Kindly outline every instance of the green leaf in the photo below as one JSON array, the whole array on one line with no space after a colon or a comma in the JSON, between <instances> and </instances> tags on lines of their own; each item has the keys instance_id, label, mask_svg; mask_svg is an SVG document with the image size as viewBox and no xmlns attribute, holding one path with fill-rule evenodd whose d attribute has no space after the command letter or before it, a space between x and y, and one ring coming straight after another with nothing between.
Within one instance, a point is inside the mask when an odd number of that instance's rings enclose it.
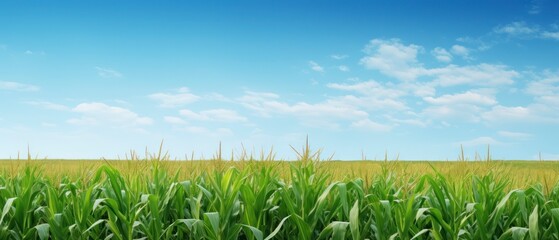
<instances>
[{"instance_id":1,"label":"green leaf","mask_svg":"<svg viewBox=\"0 0 559 240\"><path fill-rule=\"evenodd\" d=\"M359 201L355 201L354 205L350 211L349 222L350 229L352 236L353 239L361 239L359 227Z\"/></svg>"},{"instance_id":2,"label":"green leaf","mask_svg":"<svg viewBox=\"0 0 559 240\"><path fill-rule=\"evenodd\" d=\"M415 234L411 239L412 240L420 237L424 234L429 232L431 230L429 229L422 229L422 230Z\"/></svg>"},{"instance_id":3,"label":"green leaf","mask_svg":"<svg viewBox=\"0 0 559 240\"><path fill-rule=\"evenodd\" d=\"M214 236L217 237L219 236L219 228L220 222L219 213L217 212L211 212L209 213L204 213L204 220L208 226L208 223L211 228L213 237Z\"/></svg>"},{"instance_id":4,"label":"green leaf","mask_svg":"<svg viewBox=\"0 0 559 240\"><path fill-rule=\"evenodd\" d=\"M511 239L516 240L523 240L525 237L528 230L527 228L517 227L511 227L511 228L504 232L499 238L499 240Z\"/></svg>"},{"instance_id":5,"label":"green leaf","mask_svg":"<svg viewBox=\"0 0 559 240\"><path fill-rule=\"evenodd\" d=\"M332 223L336 223L333 227L333 229L332 240L343 240L345 239L345 235L347 231L347 227L349 226L349 222L334 222Z\"/></svg>"},{"instance_id":6,"label":"green leaf","mask_svg":"<svg viewBox=\"0 0 559 240\"><path fill-rule=\"evenodd\" d=\"M34 227L36 230L40 239L43 240L48 239L49 237L49 224L45 223L43 224L41 224Z\"/></svg>"},{"instance_id":7,"label":"green leaf","mask_svg":"<svg viewBox=\"0 0 559 240\"><path fill-rule=\"evenodd\" d=\"M0 218L0 225L3 225L3 221L5 217L8 213L10 210L13 204L13 202L18 198L16 197L12 197L14 198L9 198L4 205L1 217Z\"/></svg>"},{"instance_id":8,"label":"green leaf","mask_svg":"<svg viewBox=\"0 0 559 240\"><path fill-rule=\"evenodd\" d=\"M283 218L281 222L280 223L272 233L269 233L271 234L264 239L265 240L269 240L273 238L280 230L285 221L291 216L286 216L288 217Z\"/></svg>"},{"instance_id":9,"label":"green leaf","mask_svg":"<svg viewBox=\"0 0 559 240\"><path fill-rule=\"evenodd\" d=\"M536 240L540 239L538 237L539 232L538 231L538 207L536 204L536 206L531 214L529 218L529 231L530 239L532 240Z\"/></svg>"},{"instance_id":10,"label":"green leaf","mask_svg":"<svg viewBox=\"0 0 559 240\"><path fill-rule=\"evenodd\" d=\"M241 227L242 225L245 229L249 229L252 233L256 239L257 240L263 240L263 235L262 231L255 227L248 225L242 224Z\"/></svg>"},{"instance_id":11,"label":"green leaf","mask_svg":"<svg viewBox=\"0 0 559 240\"><path fill-rule=\"evenodd\" d=\"M328 239L329 236L332 236L331 240L341 240L345 239L345 234L349 225L349 222L346 222L334 221L324 228L319 235L318 239Z\"/></svg>"}]
</instances>

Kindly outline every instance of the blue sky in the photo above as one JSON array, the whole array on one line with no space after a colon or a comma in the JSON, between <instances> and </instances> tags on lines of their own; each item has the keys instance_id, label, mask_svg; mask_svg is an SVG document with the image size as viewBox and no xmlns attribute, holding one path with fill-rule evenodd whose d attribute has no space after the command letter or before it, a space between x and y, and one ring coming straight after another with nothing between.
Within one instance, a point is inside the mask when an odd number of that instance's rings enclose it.
<instances>
[{"instance_id":1,"label":"blue sky","mask_svg":"<svg viewBox=\"0 0 559 240\"><path fill-rule=\"evenodd\" d=\"M123 158L130 149L143 153L146 146L154 152L162 139L171 156L181 158L194 152L196 156L210 157L222 141L224 151L238 154L244 145L249 152L274 147L279 158L294 158L290 145L301 146L308 134L311 145L338 159L361 159L362 153L369 159L382 159L386 150L391 158L398 155L402 159L457 159L461 144L471 159L477 151L484 156L488 144L495 159L536 159L540 151L544 159L559 159L556 141L559 130L559 1L533 1L241 1L230 3L211 1L122 2L102 1L62 1L0 2L0 158L13 158L30 147L33 155L51 158Z\"/></svg>"}]
</instances>

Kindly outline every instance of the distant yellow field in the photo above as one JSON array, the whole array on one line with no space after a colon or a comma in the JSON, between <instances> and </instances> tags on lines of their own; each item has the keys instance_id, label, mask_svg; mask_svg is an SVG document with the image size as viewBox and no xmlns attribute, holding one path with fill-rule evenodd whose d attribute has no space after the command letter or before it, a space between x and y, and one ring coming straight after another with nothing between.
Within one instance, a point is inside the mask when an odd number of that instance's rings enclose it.
<instances>
[{"instance_id":1,"label":"distant yellow field","mask_svg":"<svg viewBox=\"0 0 559 240\"><path fill-rule=\"evenodd\" d=\"M494 160L489 162L483 161L360 161L321 161L316 165L318 171L326 173L330 175L331 180L343 180L347 178L362 178L366 180L381 173L385 170L402 178L407 178L430 174L440 173L448 179L455 181L467 181L471 175L482 176L492 174L497 178L505 177L511 181L511 187L523 187L535 183L541 183L545 185L552 185L559 182L559 161L498 161ZM20 173L23 168L30 166L36 167L45 177L57 179L65 176L71 179L82 178L92 174L101 166L109 164L119 170L122 174L133 176L150 174L151 161L141 160L31 160L0 160L0 173L7 177ZM282 178L289 180L290 165L295 161L236 161L214 160L163 160L159 165L169 173L173 175L178 173L179 179L189 179L214 170L223 170L234 167L240 170L247 168L267 167L272 166Z\"/></svg>"}]
</instances>

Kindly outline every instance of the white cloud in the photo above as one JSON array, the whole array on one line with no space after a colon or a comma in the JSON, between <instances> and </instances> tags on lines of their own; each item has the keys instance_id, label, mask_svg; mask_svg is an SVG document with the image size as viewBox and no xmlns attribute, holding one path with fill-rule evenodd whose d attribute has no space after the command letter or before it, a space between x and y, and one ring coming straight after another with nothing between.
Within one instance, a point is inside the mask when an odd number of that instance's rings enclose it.
<instances>
[{"instance_id":1,"label":"white cloud","mask_svg":"<svg viewBox=\"0 0 559 240\"><path fill-rule=\"evenodd\" d=\"M476 46L475 49L479 51L485 51L490 49L496 43L494 42L490 42L486 40L484 40L484 37L470 38L472 37L461 37L456 39L456 41L463 43L466 43L471 46Z\"/></svg>"},{"instance_id":2,"label":"white cloud","mask_svg":"<svg viewBox=\"0 0 559 240\"><path fill-rule=\"evenodd\" d=\"M324 68L317 63L313 61L309 61L309 65L311 69L312 70L318 72L324 72Z\"/></svg>"},{"instance_id":3,"label":"white cloud","mask_svg":"<svg viewBox=\"0 0 559 240\"><path fill-rule=\"evenodd\" d=\"M559 40L559 32L553 32L545 31L541 33L541 37L548 39L550 39Z\"/></svg>"},{"instance_id":4,"label":"white cloud","mask_svg":"<svg viewBox=\"0 0 559 240\"><path fill-rule=\"evenodd\" d=\"M498 103L493 96L488 96L478 93L470 91L466 92L457 94L447 94L437 98L431 97L427 97L423 98L426 102L437 105L450 105L463 104L486 105L494 105Z\"/></svg>"},{"instance_id":5,"label":"white cloud","mask_svg":"<svg viewBox=\"0 0 559 240\"><path fill-rule=\"evenodd\" d=\"M354 108L358 109L361 108L368 111L376 111L380 110L393 111L402 111L408 109L405 101L398 99L384 98L376 96L365 96L343 95L345 96L333 97L329 99L324 103L340 106L346 106L349 108Z\"/></svg>"},{"instance_id":6,"label":"white cloud","mask_svg":"<svg viewBox=\"0 0 559 240\"><path fill-rule=\"evenodd\" d=\"M358 128L369 131L380 132L386 132L391 130L392 126L375 122L370 120L371 119L364 119L362 120L356 121L352 123L352 127Z\"/></svg>"},{"instance_id":7,"label":"white cloud","mask_svg":"<svg viewBox=\"0 0 559 240\"><path fill-rule=\"evenodd\" d=\"M36 52L36 51L27 50L23 53L26 55L45 55L47 54L43 51Z\"/></svg>"},{"instance_id":8,"label":"white cloud","mask_svg":"<svg viewBox=\"0 0 559 240\"><path fill-rule=\"evenodd\" d=\"M483 86L490 86L506 84L512 84L514 79L520 75L515 71L508 69L508 66L483 63L483 64L462 66L452 65L440 68L425 68L417 59L417 55L421 52L423 48L414 44L406 45L402 44L398 39L385 40L379 39L374 39L366 46L365 52L369 55L361 59L361 63L368 69L375 69L388 76L405 81L410 82L420 77L429 77L433 78L433 84L440 86L450 86L464 84ZM455 52L467 58L468 49L456 44L453 48Z\"/></svg>"},{"instance_id":9,"label":"white cloud","mask_svg":"<svg viewBox=\"0 0 559 240\"><path fill-rule=\"evenodd\" d=\"M337 60L342 60L348 57L347 55L338 54L335 54L331 55L331 58Z\"/></svg>"},{"instance_id":10,"label":"white cloud","mask_svg":"<svg viewBox=\"0 0 559 240\"><path fill-rule=\"evenodd\" d=\"M443 62L451 62L452 60L452 54L445 49L443 48L437 47L431 51L431 53L438 61Z\"/></svg>"},{"instance_id":11,"label":"white cloud","mask_svg":"<svg viewBox=\"0 0 559 240\"><path fill-rule=\"evenodd\" d=\"M310 119L315 118L338 119L351 119L367 117L368 115L366 112L358 109L354 106L349 105L343 101L327 100L323 102L312 104L304 102L299 102L294 104L290 104L285 102L279 101L279 95L270 93L245 92L245 95L237 100L243 105L243 106L254 111L263 116L270 116L273 114L289 115L297 118Z\"/></svg>"},{"instance_id":12,"label":"white cloud","mask_svg":"<svg viewBox=\"0 0 559 240\"><path fill-rule=\"evenodd\" d=\"M434 83L441 86L451 86L465 84L481 86L494 86L514 83L514 79L521 75L520 74L504 65L497 65L482 63L482 64L470 66L462 66L450 65L446 67L433 69L429 70L429 74L435 77Z\"/></svg>"},{"instance_id":13,"label":"white cloud","mask_svg":"<svg viewBox=\"0 0 559 240\"><path fill-rule=\"evenodd\" d=\"M207 121L230 122L246 122L247 118L241 115L235 111L226 109L214 109L201 111L197 113L187 109L183 109L179 111L180 115L185 117L189 119L201 121Z\"/></svg>"},{"instance_id":14,"label":"white cloud","mask_svg":"<svg viewBox=\"0 0 559 240\"><path fill-rule=\"evenodd\" d=\"M187 122L181 118L172 116L165 116L164 119L165 122L173 124L182 125L187 124Z\"/></svg>"},{"instance_id":15,"label":"white cloud","mask_svg":"<svg viewBox=\"0 0 559 240\"><path fill-rule=\"evenodd\" d=\"M489 111L482 114L482 117L486 120L492 122L502 122L506 121L511 122L526 122L559 123L559 74L555 72L545 71L541 74L534 74L533 78L542 80L535 80L528 83L524 92L532 96L533 96L533 102L525 106L503 106L499 105L495 106Z\"/></svg>"},{"instance_id":16,"label":"white cloud","mask_svg":"<svg viewBox=\"0 0 559 240\"><path fill-rule=\"evenodd\" d=\"M343 72L348 72L350 71L349 67L344 65L340 65L339 67L338 65L338 69Z\"/></svg>"},{"instance_id":17,"label":"white cloud","mask_svg":"<svg viewBox=\"0 0 559 240\"><path fill-rule=\"evenodd\" d=\"M81 117L69 119L68 123L79 125L100 125L104 124L121 127L143 125L149 125L154 122L151 118L139 116L138 114L128 109L106 105L107 104L96 102L89 103L81 103L71 110L74 112L81 114Z\"/></svg>"},{"instance_id":18,"label":"white cloud","mask_svg":"<svg viewBox=\"0 0 559 240\"><path fill-rule=\"evenodd\" d=\"M223 102L227 102L231 103L234 102L233 100L228 97L225 96L221 94L217 93L213 92L215 93L204 94L202 98L206 100L215 101Z\"/></svg>"},{"instance_id":19,"label":"white cloud","mask_svg":"<svg viewBox=\"0 0 559 240\"><path fill-rule=\"evenodd\" d=\"M529 35L538 32L539 30L537 26L529 26L526 22L522 21L517 21L519 22L513 22L509 24L503 26L495 27L494 32L502 34L507 34L512 36Z\"/></svg>"},{"instance_id":20,"label":"white cloud","mask_svg":"<svg viewBox=\"0 0 559 240\"><path fill-rule=\"evenodd\" d=\"M471 140L468 140L457 143L462 145L465 147L485 146L490 145L497 145L502 144L502 143L492 138L493 137L482 136Z\"/></svg>"},{"instance_id":21,"label":"white cloud","mask_svg":"<svg viewBox=\"0 0 559 240\"><path fill-rule=\"evenodd\" d=\"M147 97L158 102L159 102L160 106L169 108L173 107L177 107L198 101L200 97L189 92L188 88L183 87L183 88L178 89L178 93L157 93L151 94Z\"/></svg>"},{"instance_id":22,"label":"white cloud","mask_svg":"<svg viewBox=\"0 0 559 240\"><path fill-rule=\"evenodd\" d=\"M474 122L479 122L480 120L479 114L484 110L480 107L472 104L457 104L453 105L436 105L430 106L422 110L421 115L426 118L437 119L451 119L463 121Z\"/></svg>"},{"instance_id":23,"label":"white cloud","mask_svg":"<svg viewBox=\"0 0 559 240\"><path fill-rule=\"evenodd\" d=\"M103 78L119 78L123 76L121 73L115 70L106 68L96 67L94 68L96 69L98 75Z\"/></svg>"},{"instance_id":24,"label":"white cloud","mask_svg":"<svg viewBox=\"0 0 559 240\"><path fill-rule=\"evenodd\" d=\"M542 96L535 98L536 102L544 104L549 107L552 107L559 108L559 95L549 95L547 96Z\"/></svg>"},{"instance_id":25,"label":"white cloud","mask_svg":"<svg viewBox=\"0 0 559 240\"><path fill-rule=\"evenodd\" d=\"M342 105L358 107L368 110L377 110L402 111L408 109L405 101L403 97L407 96L409 91L415 94L430 94L424 85L408 83L394 84L390 83L382 84L375 81L371 80L364 82L358 82L350 84L332 83L327 84L328 88L339 90L355 92L363 96L346 95L338 97L334 97L329 100L329 102L338 102Z\"/></svg>"},{"instance_id":26,"label":"white cloud","mask_svg":"<svg viewBox=\"0 0 559 240\"><path fill-rule=\"evenodd\" d=\"M15 82L4 81L0 81L0 90L20 91L24 92L28 92L39 91L40 88L39 87L34 85L26 84Z\"/></svg>"},{"instance_id":27,"label":"white cloud","mask_svg":"<svg viewBox=\"0 0 559 240\"><path fill-rule=\"evenodd\" d=\"M548 29L543 28L543 29L536 25L530 25L525 22L522 21L518 22L514 22L504 26L495 27L494 32L503 34L507 34L509 36L514 37L533 38L550 39L555 40L559 40L559 32L556 24L551 24Z\"/></svg>"},{"instance_id":28,"label":"white cloud","mask_svg":"<svg viewBox=\"0 0 559 240\"><path fill-rule=\"evenodd\" d=\"M471 51L467 48L461 45L453 45L451 49L451 52L456 55L463 57L465 59L471 59L469 56L470 52Z\"/></svg>"},{"instance_id":29,"label":"white cloud","mask_svg":"<svg viewBox=\"0 0 559 240\"><path fill-rule=\"evenodd\" d=\"M417 54L422 51L422 47L413 44L407 45L402 44L399 39L381 40L383 39L374 39L369 42L364 51L369 55L361 59L360 63L369 69L375 69L386 75L394 77L401 80L408 81L414 80L419 76L425 73L425 69L417 62Z\"/></svg>"},{"instance_id":30,"label":"white cloud","mask_svg":"<svg viewBox=\"0 0 559 240\"><path fill-rule=\"evenodd\" d=\"M436 93L436 89L434 85L430 83L408 83L398 86L409 91L415 95L416 96L421 97L434 96Z\"/></svg>"},{"instance_id":31,"label":"white cloud","mask_svg":"<svg viewBox=\"0 0 559 240\"><path fill-rule=\"evenodd\" d=\"M559 112L559 73L555 72L545 71L542 76L536 76L536 78L541 78L541 80L531 81L527 86L525 92L533 96L534 100L534 103L528 107L533 108L533 112L542 115L546 114L549 117L559 117L558 110ZM539 109L534 109L537 107Z\"/></svg>"},{"instance_id":32,"label":"white cloud","mask_svg":"<svg viewBox=\"0 0 559 240\"><path fill-rule=\"evenodd\" d=\"M375 96L379 98L385 97L388 98L397 98L405 95L406 93L396 87L390 87L386 85L381 84L375 81L371 80L372 81L360 82L353 84L347 84L331 83L327 84L327 87L333 89L357 92L366 95Z\"/></svg>"},{"instance_id":33,"label":"white cloud","mask_svg":"<svg viewBox=\"0 0 559 240\"><path fill-rule=\"evenodd\" d=\"M500 123L503 122L518 122L541 123L551 123L555 124L559 123L559 97L554 98L552 97L543 99L536 98L536 102L526 106L520 106L510 107L498 105L494 107L489 111L482 113L482 118L490 122Z\"/></svg>"},{"instance_id":34,"label":"white cloud","mask_svg":"<svg viewBox=\"0 0 559 240\"><path fill-rule=\"evenodd\" d=\"M534 1L531 1L531 5L529 10L528 11L529 14L534 15L539 14L541 11L541 1L536 0L532 0Z\"/></svg>"},{"instance_id":35,"label":"white cloud","mask_svg":"<svg viewBox=\"0 0 559 240\"><path fill-rule=\"evenodd\" d=\"M489 111L482 114L482 118L486 120L495 122L517 120L531 120L536 116L529 108L520 106L512 107L507 107L499 105L494 107Z\"/></svg>"},{"instance_id":36,"label":"white cloud","mask_svg":"<svg viewBox=\"0 0 559 240\"><path fill-rule=\"evenodd\" d=\"M554 74L549 72L545 72L542 80L532 81L529 83L526 89L527 93L532 95L537 96L556 95L559 94L559 74Z\"/></svg>"},{"instance_id":37,"label":"white cloud","mask_svg":"<svg viewBox=\"0 0 559 240\"><path fill-rule=\"evenodd\" d=\"M520 132L504 131L500 131L497 133L501 136L514 139L520 139L520 140L529 138L533 135L526 133Z\"/></svg>"},{"instance_id":38,"label":"white cloud","mask_svg":"<svg viewBox=\"0 0 559 240\"><path fill-rule=\"evenodd\" d=\"M429 121L424 121L420 119L401 119L395 118L389 115L386 115L385 117L392 122L398 124L403 124L417 126L422 127L426 127L429 123Z\"/></svg>"},{"instance_id":39,"label":"white cloud","mask_svg":"<svg viewBox=\"0 0 559 240\"><path fill-rule=\"evenodd\" d=\"M67 106L50 102L46 101L27 101L29 102L24 102L30 105L40 107L49 110L63 111L67 111L71 109Z\"/></svg>"}]
</instances>

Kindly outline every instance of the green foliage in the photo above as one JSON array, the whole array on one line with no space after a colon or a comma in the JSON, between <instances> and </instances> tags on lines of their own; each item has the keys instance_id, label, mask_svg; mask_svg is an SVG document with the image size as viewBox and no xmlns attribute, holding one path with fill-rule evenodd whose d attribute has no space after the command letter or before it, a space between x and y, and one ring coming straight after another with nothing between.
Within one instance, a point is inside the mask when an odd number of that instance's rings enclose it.
<instances>
[{"instance_id":1,"label":"green foliage","mask_svg":"<svg viewBox=\"0 0 559 240\"><path fill-rule=\"evenodd\" d=\"M481 176L472 175L461 181L450 181L442 174L427 174L417 177L399 177L386 167L381 174L369 178L349 177L340 181L331 181L328 169L321 169L320 154L310 154L308 148L300 151L300 161L292 163L287 178L282 178L273 164L263 165L247 162L243 168L221 168L186 179L180 179L178 173L171 175L159 156L152 161L148 173L124 174L108 164L100 167L91 177L76 179L63 178L58 182L53 182L34 167L28 167L11 177L0 176L0 239L180 239L217 239L224 240L243 239L260 240L297 238L301 240L322 239L542 239L559 239L559 185L546 189L539 183L526 188L509 190L511 182L490 174Z\"/></svg>"}]
</instances>

